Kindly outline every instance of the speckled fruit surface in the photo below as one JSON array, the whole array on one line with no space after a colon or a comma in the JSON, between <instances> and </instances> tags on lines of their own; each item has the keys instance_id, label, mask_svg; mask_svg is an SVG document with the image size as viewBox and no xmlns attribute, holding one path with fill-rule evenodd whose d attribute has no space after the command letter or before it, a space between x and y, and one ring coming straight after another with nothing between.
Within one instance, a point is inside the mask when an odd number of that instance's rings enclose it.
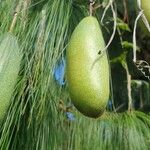
<instances>
[{"instance_id":1,"label":"speckled fruit surface","mask_svg":"<svg viewBox=\"0 0 150 150\"><path fill-rule=\"evenodd\" d=\"M105 44L101 30L98 22L96 18L91 16L84 18L78 25L75 29L70 40L69 45L67 51L67 63L66 68L68 87L71 99L77 109L82 113L87 116L95 118L99 117L104 111L106 107L109 97L109 69L108 60L106 52L103 53L100 59L97 59L99 55L98 54L99 50L103 50L105 48Z\"/></svg>"}]
</instances>

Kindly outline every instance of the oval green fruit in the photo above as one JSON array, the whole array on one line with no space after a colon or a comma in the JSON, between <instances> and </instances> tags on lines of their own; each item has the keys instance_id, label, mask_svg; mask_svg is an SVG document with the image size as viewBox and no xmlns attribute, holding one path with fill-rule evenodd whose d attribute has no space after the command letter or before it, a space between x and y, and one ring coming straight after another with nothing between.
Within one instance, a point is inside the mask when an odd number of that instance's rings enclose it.
<instances>
[{"instance_id":1,"label":"oval green fruit","mask_svg":"<svg viewBox=\"0 0 150 150\"><path fill-rule=\"evenodd\" d=\"M144 11L144 13L148 21L150 22L150 1L148 0L141 0L141 6Z\"/></svg>"},{"instance_id":2,"label":"oval green fruit","mask_svg":"<svg viewBox=\"0 0 150 150\"><path fill-rule=\"evenodd\" d=\"M149 3L150 1L148 0L141 0L141 7L144 11L144 15L145 15L149 23L150 23L150 7ZM150 36L150 34L148 30L142 20L141 18L139 24L141 31L142 31L141 36Z\"/></svg>"},{"instance_id":3,"label":"oval green fruit","mask_svg":"<svg viewBox=\"0 0 150 150\"><path fill-rule=\"evenodd\" d=\"M82 113L87 116L95 118L99 117L104 111L106 107L109 97L109 67L108 60L106 52L103 53L100 59L97 59L99 55L99 53L98 55L99 50L103 50L105 48L105 44L101 30L98 22L96 18L91 16L84 18L78 25L74 31L71 37L69 45L67 51L67 61L66 70L68 86L70 96L76 108Z\"/></svg>"},{"instance_id":4,"label":"oval green fruit","mask_svg":"<svg viewBox=\"0 0 150 150\"><path fill-rule=\"evenodd\" d=\"M2 121L7 111L8 107L10 103L11 97L13 93L17 78L20 66L21 56L17 41L15 37L9 33L5 34L0 38L1 39L0 42L0 122Z\"/></svg>"}]
</instances>

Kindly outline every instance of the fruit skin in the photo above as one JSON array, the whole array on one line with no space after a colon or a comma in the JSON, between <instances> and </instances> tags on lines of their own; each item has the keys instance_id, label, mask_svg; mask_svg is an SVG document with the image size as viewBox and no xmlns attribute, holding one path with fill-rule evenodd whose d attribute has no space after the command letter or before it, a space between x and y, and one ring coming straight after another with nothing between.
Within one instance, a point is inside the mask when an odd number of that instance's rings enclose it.
<instances>
[{"instance_id":1,"label":"fruit skin","mask_svg":"<svg viewBox=\"0 0 150 150\"><path fill-rule=\"evenodd\" d=\"M149 3L150 1L148 0L141 0L141 7L144 11L144 13L149 23L150 23L150 7ZM140 19L139 24L141 32L142 30L141 36L150 36L150 34L148 30L143 22L141 18Z\"/></svg>"},{"instance_id":2,"label":"fruit skin","mask_svg":"<svg viewBox=\"0 0 150 150\"><path fill-rule=\"evenodd\" d=\"M106 52L104 52L101 58L97 59L99 55L98 54L99 50L103 50L105 48L105 44L101 30L98 22L96 18L95 18L91 16L84 18L78 25L74 31L71 38L67 51L67 60L66 71L68 84L68 88L71 99L77 109L82 113L87 116L95 118L99 117L104 111L106 107L109 97L109 67L108 60Z\"/></svg>"},{"instance_id":3,"label":"fruit skin","mask_svg":"<svg viewBox=\"0 0 150 150\"><path fill-rule=\"evenodd\" d=\"M2 121L5 116L11 100L11 97L13 93L17 78L20 66L21 56L21 55L16 38L12 35L9 33L5 33L0 39L1 39L0 42L0 122Z\"/></svg>"},{"instance_id":4,"label":"fruit skin","mask_svg":"<svg viewBox=\"0 0 150 150\"><path fill-rule=\"evenodd\" d=\"M150 2L149 0L141 0L141 6L144 11L144 13L148 21L150 22L150 6L149 2Z\"/></svg>"}]
</instances>

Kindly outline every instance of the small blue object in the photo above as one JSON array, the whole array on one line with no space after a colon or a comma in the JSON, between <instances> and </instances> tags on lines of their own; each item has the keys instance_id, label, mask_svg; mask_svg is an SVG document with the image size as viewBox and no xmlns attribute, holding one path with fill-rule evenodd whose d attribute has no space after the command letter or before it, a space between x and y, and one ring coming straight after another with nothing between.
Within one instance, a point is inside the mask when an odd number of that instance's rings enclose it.
<instances>
[{"instance_id":1,"label":"small blue object","mask_svg":"<svg viewBox=\"0 0 150 150\"><path fill-rule=\"evenodd\" d=\"M57 81L59 85L65 85L64 77L65 73L65 60L63 59L62 58L60 62L59 60L59 62L56 66L54 70L54 77L56 81Z\"/></svg>"},{"instance_id":2,"label":"small blue object","mask_svg":"<svg viewBox=\"0 0 150 150\"><path fill-rule=\"evenodd\" d=\"M112 100L109 100L108 103L108 108L111 110L113 110L113 105Z\"/></svg>"},{"instance_id":3,"label":"small blue object","mask_svg":"<svg viewBox=\"0 0 150 150\"><path fill-rule=\"evenodd\" d=\"M70 112L66 112L67 119L70 121L74 121L75 119L75 118L74 114Z\"/></svg>"}]
</instances>

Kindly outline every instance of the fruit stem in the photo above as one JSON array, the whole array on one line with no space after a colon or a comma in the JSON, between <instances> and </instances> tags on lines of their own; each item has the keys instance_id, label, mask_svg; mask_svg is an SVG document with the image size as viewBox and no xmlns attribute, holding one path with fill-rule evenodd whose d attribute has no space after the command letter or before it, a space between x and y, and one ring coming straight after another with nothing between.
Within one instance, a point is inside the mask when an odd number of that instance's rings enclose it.
<instances>
[{"instance_id":1,"label":"fruit stem","mask_svg":"<svg viewBox=\"0 0 150 150\"><path fill-rule=\"evenodd\" d=\"M90 16L92 16L93 12L93 8L94 10L93 5L96 3L92 0L90 0L89 11L90 9Z\"/></svg>"}]
</instances>

